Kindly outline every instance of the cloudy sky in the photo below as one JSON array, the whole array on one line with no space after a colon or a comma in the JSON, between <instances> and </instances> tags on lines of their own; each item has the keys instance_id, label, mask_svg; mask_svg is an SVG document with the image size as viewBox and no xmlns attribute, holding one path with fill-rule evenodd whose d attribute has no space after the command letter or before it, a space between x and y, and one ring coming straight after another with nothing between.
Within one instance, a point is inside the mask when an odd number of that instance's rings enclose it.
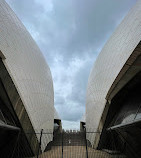
<instances>
[{"instance_id":1,"label":"cloudy sky","mask_svg":"<svg viewBox=\"0 0 141 158\"><path fill-rule=\"evenodd\" d=\"M63 121L63 127L66 129L75 128L79 128L79 121L85 111L85 99L87 83L89 74L94 62L95 61L103 46L118 25L133 5L135 4L136 0L6 0L7 2L15 12L37 43L41 50L47 62L50 67L52 74L54 83L55 97L55 106L60 116Z\"/></svg>"}]
</instances>

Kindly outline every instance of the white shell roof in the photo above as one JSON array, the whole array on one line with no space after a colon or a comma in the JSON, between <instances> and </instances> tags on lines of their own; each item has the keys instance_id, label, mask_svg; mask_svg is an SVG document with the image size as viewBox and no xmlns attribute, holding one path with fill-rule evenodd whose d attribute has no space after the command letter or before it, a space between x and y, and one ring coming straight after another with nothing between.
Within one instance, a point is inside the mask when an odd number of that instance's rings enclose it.
<instances>
[{"instance_id":1,"label":"white shell roof","mask_svg":"<svg viewBox=\"0 0 141 158\"><path fill-rule=\"evenodd\" d=\"M86 114L83 114L82 118L81 118L80 122L86 122Z\"/></svg>"},{"instance_id":2,"label":"white shell roof","mask_svg":"<svg viewBox=\"0 0 141 158\"><path fill-rule=\"evenodd\" d=\"M87 132L90 129L94 131L97 129L106 103L106 96L112 84L116 78L122 68L132 53L136 46L137 46L141 39L141 1L137 1L136 5L135 5L121 23L112 35L103 48L96 61L91 72L89 77L87 90L86 105L86 122ZM88 139L93 143L93 140L89 137Z\"/></svg>"},{"instance_id":3,"label":"white shell roof","mask_svg":"<svg viewBox=\"0 0 141 158\"><path fill-rule=\"evenodd\" d=\"M4 55L6 59L3 61L14 83L23 102L28 114L33 126L35 130L45 129L49 130L53 132L54 114L54 95L52 78L50 70L40 50L31 36L24 26L4 0L0 0L0 50ZM52 140L52 136L48 140L48 141Z\"/></svg>"},{"instance_id":4,"label":"white shell roof","mask_svg":"<svg viewBox=\"0 0 141 158\"><path fill-rule=\"evenodd\" d=\"M59 114L58 113L54 107L54 119L56 119L60 120Z\"/></svg>"}]
</instances>

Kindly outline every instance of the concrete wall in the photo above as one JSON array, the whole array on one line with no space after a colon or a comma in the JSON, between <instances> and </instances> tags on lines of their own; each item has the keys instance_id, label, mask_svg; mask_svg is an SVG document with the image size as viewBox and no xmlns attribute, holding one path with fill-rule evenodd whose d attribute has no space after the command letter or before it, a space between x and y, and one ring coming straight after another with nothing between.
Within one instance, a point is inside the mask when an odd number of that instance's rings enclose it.
<instances>
[{"instance_id":1,"label":"concrete wall","mask_svg":"<svg viewBox=\"0 0 141 158\"><path fill-rule=\"evenodd\" d=\"M112 35L108 41L105 45L98 57L94 65L89 77L87 90L86 109L86 123L87 131L96 131L98 128L101 117L106 104L107 100L105 99L108 92L114 81L118 75L120 71L140 41L141 39L141 1L138 1L121 23ZM87 137L93 145L94 142L95 136L95 135L88 134Z\"/></svg>"},{"instance_id":2,"label":"concrete wall","mask_svg":"<svg viewBox=\"0 0 141 158\"><path fill-rule=\"evenodd\" d=\"M50 70L40 50L24 26L17 17L4 0L0 0L0 49L4 56L3 62L7 70L11 77L13 82L16 87L29 118L33 126L34 130L46 129L53 133L54 115L54 95L52 78ZM47 141L53 140L51 135Z\"/></svg>"}]
</instances>

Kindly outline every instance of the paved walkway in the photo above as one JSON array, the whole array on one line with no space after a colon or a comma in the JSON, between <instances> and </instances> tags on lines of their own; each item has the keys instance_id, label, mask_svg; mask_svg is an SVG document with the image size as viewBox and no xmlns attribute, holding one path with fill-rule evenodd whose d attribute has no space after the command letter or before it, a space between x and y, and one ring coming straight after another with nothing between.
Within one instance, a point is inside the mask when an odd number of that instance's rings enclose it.
<instances>
[{"instance_id":1,"label":"paved walkway","mask_svg":"<svg viewBox=\"0 0 141 158\"><path fill-rule=\"evenodd\" d=\"M86 150L85 146L64 146L63 151L63 158L86 158ZM89 152L88 157L91 158L125 158L125 156L117 155L110 155L107 153L103 151L93 150L95 149L89 148L88 149L88 154ZM51 150L41 154L39 157L40 158L62 158L62 147L60 146L53 146Z\"/></svg>"}]
</instances>

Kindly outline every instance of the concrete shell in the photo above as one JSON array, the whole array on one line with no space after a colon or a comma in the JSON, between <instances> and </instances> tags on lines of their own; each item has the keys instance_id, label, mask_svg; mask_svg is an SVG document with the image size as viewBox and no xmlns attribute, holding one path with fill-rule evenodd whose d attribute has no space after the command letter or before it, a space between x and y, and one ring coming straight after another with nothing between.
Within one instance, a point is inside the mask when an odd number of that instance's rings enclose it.
<instances>
[{"instance_id":1,"label":"concrete shell","mask_svg":"<svg viewBox=\"0 0 141 158\"><path fill-rule=\"evenodd\" d=\"M86 123L87 131L96 131L98 128L99 124L106 102L106 96L111 86L122 68L132 53L136 46L137 46L141 39L141 1L138 1L136 4L130 11L115 31L105 45L98 57L90 74L88 82L86 101ZM94 140L93 136L88 135L87 137L93 145Z\"/></svg>"},{"instance_id":2,"label":"concrete shell","mask_svg":"<svg viewBox=\"0 0 141 158\"><path fill-rule=\"evenodd\" d=\"M24 26L4 0L0 0L0 49L6 59L3 60L4 63L17 89L23 102L35 131L38 130L45 129L53 132L54 116L54 95L52 78L50 70L40 50L31 36ZM50 139L51 141L52 137L51 135Z\"/></svg>"},{"instance_id":3,"label":"concrete shell","mask_svg":"<svg viewBox=\"0 0 141 158\"><path fill-rule=\"evenodd\" d=\"M86 120L86 114L83 114L82 118L81 118L80 122L84 122L85 124Z\"/></svg>"},{"instance_id":4,"label":"concrete shell","mask_svg":"<svg viewBox=\"0 0 141 158\"><path fill-rule=\"evenodd\" d=\"M55 108L54 110L54 119L59 120L60 120L59 114L58 113Z\"/></svg>"}]
</instances>

